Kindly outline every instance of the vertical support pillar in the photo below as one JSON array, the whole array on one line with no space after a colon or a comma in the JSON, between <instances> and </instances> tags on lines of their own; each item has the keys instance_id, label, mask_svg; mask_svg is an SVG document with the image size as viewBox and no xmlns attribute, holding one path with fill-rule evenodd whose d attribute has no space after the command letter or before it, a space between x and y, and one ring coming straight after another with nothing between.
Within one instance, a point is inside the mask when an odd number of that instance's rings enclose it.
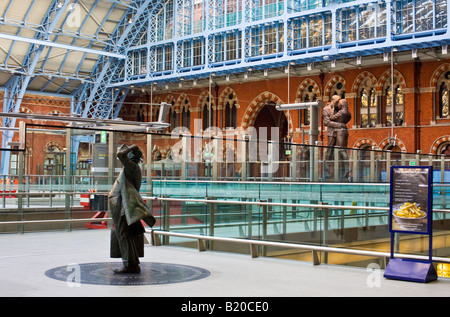
<instances>
[{"instance_id":1,"label":"vertical support pillar","mask_svg":"<svg viewBox=\"0 0 450 317\"><path fill-rule=\"evenodd\" d=\"M391 168L391 151L387 151L386 156L386 182L389 183L391 175L390 176Z\"/></svg>"},{"instance_id":2,"label":"vertical support pillar","mask_svg":"<svg viewBox=\"0 0 450 317\"><path fill-rule=\"evenodd\" d=\"M71 219L70 200L71 196L68 194L71 190L72 168L72 129L68 128L66 130L66 151L65 156L66 154L65 163L65 189L66 193L65 198L65 207L66 219ZM69 221L66 225L66 230L71 231L72 226Z\"/></svg>"},{"instance_id":3,"label":"vertical support pillar","mask_svg":"<svg viewBox=\"0 0 450 317\"><path fill-rule=\"evenodd\" d=\"M147 134L146 147L146 191L146 195L151 196L153 196L153 192L152 171L152 165L153 139L153 135L151 134ZM147 199L146 204L152 214L153 214L153 200L148 200Z\"/></svg>"},{"instance_id":4,"label":"vertical support pillar","mask_svg":"<svg viewBox=\"0 0 450 317\"><path fill-rule=\"evenodd\" d=\"M116 139L115 132L111 131L113 132L108 132L109 136L108 147L108 185L111 186L113 185L114 181L115 164L116 158L116 148L115 143L116 145Z\"/></svg>"},{"instance_id":5,"label":"vertical support pillar","mask_svg":"<svg viewBox=\"0 0 450 317\"><path fill-rule=\"evenodd\" d=\"M310 122L309 137L310 139L309 144L311 145L310 154L310 175L311 181L318 181L318 150L317 145L319 133L318 126L319 128L319 107L323 107L323 102L320 104L319 102L317 106L310 105Z\"/></svg>"},{"instance_id":6,"label":"vertical support pillar","mask_svg":"<svg viewBox=\"0 0 450 317\"><path fill-rule=\"evenodd\" d=\"M443 154L441 154L440 161L440 182L443 183L444 183L445 177L445 155ZM448 204L446 201L445 189L442 185L441 187L440 194L442 201L443 208L447 208ZM443 213L443 216L445 220L446 214L447 213Z\"/></svg>"},{"instance_id":7,"label":"vertical support pillar","mask_svg":"<svg viewBox=\"0 0 450 317\"><path fill-rule=\"evenodd\" d=\"M339 154L340 148L335 147L334 150L334 180L335 182L339 182L340 181L339 164L340 166L339 158Z\"/></svg>"},{"instance_id":8,"label":"vertical support pillar","mask_svg":"<svg viewBox=\"0 0 450 317\"><path fill-rule=\"evenodd\" d=\"M353 166L352 177L354 182L357 182L358 180L359 175L358 174L358 150L353 148L352 153Z\"/></svg>"},{"instance_id":9,"label":"vertical support pillar","mask_svg":"<svg viewBox=\"0 0 450 317\"><path fill-rule=\"evenodd\" d=\"M17 200L18 206L17 206L21 221L24 221L23 204L23 196L22 194L24 190L23 180L24 178L24 166L25 144L25 124L22 120L19 124L19 150L18 154L19 158L18 167L18 193ZM24 226L23 223L20 227L20 233L24 233ZM22 137L23 134L23 139Z\"/></svg>"},{"instance_id":10,"label":"vertical support pillar","mask_svg":"<svg viewBox=\"0 0 450 317\"><path fill-rule=\"evenodd\" d=\"M274 156L274 151L273 146L274 148L274 142L271 140L270 139L267 143L268 147L268 152L267 173L268 181L272 181L273 180L274 164L274 160L273 162ZM262 160L261 163L262 165Z\"/></svg>"},{"instance_id":11,"label":"vertical support pillar","mask_svg":"<svg viewBox=\"0 0 450 317\"><path fill-rule=\"evenodd\" d=\"M324 211L323 228L323 245L326 246L327 246L327 242L329 223L329 210L330 209L326 208L321 209ZM328 253L326 252L324 252L324 263L327 263L328 257Z\"/></svg>"},{"instance_id":12,"label":"vertical support pillar","mask_svg":"<svg viewBox=\"0 0 450 317\"><path fill-rule=\"evenodd\" d=\"M297 145L292 145L291 149L291 153L290 170L291 181L296 181L297 179Z\"/></svg>"},{"instance_id":13,"label":"vertical support pillar","mask_svg":"<svg viewBox=\"0 0 450 317\"><path fill-rule=\"evenodd\" d=\"M418 150L415 156L415 166L420 166L420 154Z\"/></svg>"},{"instance_id":14,"label":"vertical support pillar","mask_svg":"<svg viewBox=\"0 0 450 317\"><path fill-rule=\"evenodd\" d=\"M268 211L268 207L267 205L263 205L262 208L263 208L262 221L262 239L264 242L267 236L267 229ZM266 246L262 246L262 255L265 256L266 256Z\"/></svg>"},{"instance_id":15,"label":"vertical support pillar","mask_svg":"<svg viewBox=\"0 0 450 317\"><path fill-rule=\"evenodd\" d=\"M214 155L212 158L212 179L213 181L217 181L218 179L218 163L220 159L219 157L222 153L221 152L221 147L219 147L219 139L218 137L214 137L213 140Z\"/></svg>"},{"instance_id":16,"label":"vertical support pillar","mask_svg":"<svg viewBox=\"0 0 450 317\"><path fill-rule=\"evenodd\" d=\"M320 260L318 255L318 251L314 250L312 250L312 259L313 265L320 265Z\"/></svg>"},{"instance_id":17,"label":"vertical support pillar","mask_svg":"<svg viewBox=\"0 0 450 317\"><path fill-rule=\"evenodd\" d=\"M209 205L209 214L210 218L209 229L209 234L210 236L214 236L215 234L215 204L213 203L212 203L206 205L208 209L208 205ZM210 250L214 249L213 248L213 243L214 241L210 240L212 241L208 241L209 246L208 244ZM210 199L214 200L214 198L212 197L208 197L205 199Z\"/></svg>"},{"instance_id":18,"label":"vertical support pillar","mask_svg":"<svg viewBox=\"0 0 450 317\"><path fill-rule=\"evenodd\" d=\"M170 201L165 200L164 199L162 204L163 206L163 212L162 227L163 231L169 231L170 229ZM163 238L163 243L164 245L168 245L169 243L169 236L164 235Z\"/></svg>"},{"instance_id":19,"label":"vertical support pillar","mask_svg":"<svg viewBox=\"0 0 450 317\"><path fill-rule=\"evenodd\" d=\"M18 167L19 168L18 173L18 191L19 195L17 197L17 202L18 206L17 207L19 216L22 222L23 220L24 222L23 203L23 194L22 196L23 190L23 180L24 160L24 151L19 151L18 154L19 158ZM24 225L22 224L19 229L20 233L24 233Z\"/></svg>"},{"instance_id":20,"label":"vertical support pillar","mask_svg":"<svg viewBox=\"0 0 450 317\"><path fill-rule=\"evenodd\" d=\"M375 182L376 177L375 170L375 151L372 149L370 152L370 180L371 182Z\"/></svg>"},{"instance_id":21,"label":"vertical support pillar","mask_svg":"<svg viewBox=\"0 0 450 317\"><path fill-rule=\"evenodd\" d=\"M319 132L319 107L323 107L323 102L317 104L317 106L315 105L311 105L309 109L310 109L310 127L309 131L310 139L310 145L314 146L318 140Z\"/></svg>"},{"instance_id":22,"label":"vertical support pillar","mask_svg":"<svg viewBox=\"0 0 450 317\"><path fill-rule=\"evenodd\" d=\"M257 246L253 244L250 244L250 250L251 256L252 258L256 258L258 257Z\"/></svg>"},{"instance_id":23,"label":"vertical support pillar","mask_svg":"<svg viewBox=\"0 0 450 317\"><path fill-rule=\"evenodd\" d=\"M183 180L187 179L188 175L189 161L190 154L189 156L190 150L190 138L186 136L182 136L182 141L181 139L182 145L182 149L181 168L181 179Z\"/></svg>"},{"instance_id":24,"label":"vertical support pillar","mask_svg":"<svg viewBox=\"0 0 450 317\"><path fill-rule=\"evenodd\" d=\"M318 173L319 167L318 169L319 159L319 148L316 146L312 147L311 146L310 155L310 177L311 181L315 182L318 181Z\"/></svg>"},{"instance_id":25,"label":"vertical support pillar","mask_svg":"<svg viewBox=\"0 0 450 317\"><path fill-rule=\"evenodd\" d=\"M247 179L247 146L250 144L248 143L244 135L244 138L240 141L241 143L241 147L240 145L241 151L241 181L246 181Z\"/></svg>"},{"instance_id":26,"label":"vertical support pillar","mask_svg":"<svg viewBox=\"0 0 450 317\"><path fill-rule=\"evenodd\" d=\"M430 153L428 156L428 165L432 167L433 170L433 157Z\"/></svg>"}]
</instances>

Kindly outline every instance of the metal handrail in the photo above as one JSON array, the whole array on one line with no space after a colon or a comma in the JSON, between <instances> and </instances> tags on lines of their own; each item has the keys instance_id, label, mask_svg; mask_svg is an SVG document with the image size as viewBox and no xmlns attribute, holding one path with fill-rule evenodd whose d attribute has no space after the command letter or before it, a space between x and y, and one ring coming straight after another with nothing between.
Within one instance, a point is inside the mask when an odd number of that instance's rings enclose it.
<instances>
[{"instance_id":1,"label":"metal handrail","mask_svg":"<svg viewBox=\"0 0 450 317\"><path fill-rule=\"evenodd\" d=\"M198 247L200 251L206 251L203 241L207 240L247 244L250 246L252 257L258 257L255 246L265 246L289 248L308 250L312 252L314 265L320 264L317 253L321 252L342 253L356 255L379 257L387 259L391 256L389 252L370 251L331 247L267 241L248 239L230 238L190 234L174 232L162 231L151 229L146 229L146 233L150 233L152 238L153 245L161 245L158 235L170 236L196 239L198 242ZM326 208L339 209L362 209L369 210L388 211L390 207L353 206L313 204L283 203L284 202L266 202L261 200L255 201L235 201L211 199L170 198L166 197L143 196L143 199L158 201L173 201L196 202L208 204L229 204L242 205L279 206L304 207L322 209ZM53 222L58 223L85 222L105 221L112 220L112 217L94 219L92 218L70 219L40 220L14 221L0 222L0 225L17 225L43 223L49 223ZM424 256L405 254L395 254L395 257L422 260L429 259ZM450 258L437 257L433 257L432 262L450 263ZM449 210L442 209L442 212L450 212ZM61 193L64 194L75 194L73 193Z\"/></svg>"},{"instance_id":2,"label":"metal handrail","mask_svg":"<svg viewBox=\"0 0 450 317\"><path fill-rule=\"evenodd\" d=\"M146 232L151 234L152 240L152 244L159 247L161 244L158 235L170 236L186 238L197 239L199 251L207 251L203 242L203 240L227 242L230 242L250 245L251 249L251 255L253 258L258 256L255 247L256 245L265 246L289 248L308 250L313 251L313 264L316 265L320 264L317 256L317 252L321 252L342 253L356 255L379 257L387 259L392 255L388 252L371 251L341 248L300 244L277 242L246 239L230 238L211 236L198 235L172 232L163 231L159 231L151 229L146 229ZM394 254L394 257L422 260L428 260L429 258L425 256L405 254ZM432 262L446 263L450 263L450 258L438 257L432 257Z\"/></svg>"},{"instance_id":3,"label":"metal handrail","mask_svg":"<svg viewBox=\"0 0 450 317\"><path fill-rule=\"evenodd\" d=\"M369 210L388 211L389 207L360 206L350 205L336 205L314 204L282 203L284 202L266 202L261 200L255 201L238 201L228 200L206 199L175 198L165 197L147 196L143 196L143 199L153 200L158 201L158 200L165 201L197 202L204 203L227 204L248 205L271 206L299 207L316 208L323 209L321 208L334 209L360 209Z\"/></svg>"},{"instance_id":4,"label":"metal handrail","mask_svg":"<svg viewBox=\"0 0 450 317\"><path fill-rule=\"evenodd\" d=\"M106 218L86 218L72 219L74 218L68 219L63 219L41 220L34 220L12 221L0 222L0 225L18 225L29 224L50 223L61 223L82 222L94 222L107 221L112 220L111 216Z\"/></svg>"}]
</instances>

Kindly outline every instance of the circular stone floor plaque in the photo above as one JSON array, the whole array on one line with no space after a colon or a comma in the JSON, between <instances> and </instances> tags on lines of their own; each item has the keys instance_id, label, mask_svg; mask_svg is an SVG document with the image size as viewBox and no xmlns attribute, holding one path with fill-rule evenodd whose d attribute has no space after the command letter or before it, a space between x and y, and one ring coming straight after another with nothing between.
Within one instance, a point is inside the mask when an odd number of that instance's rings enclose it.
<instances>
[{"instance_id":1,"label":"circular stone floor plaque","mask_svg":"<svg viewBox=\"0 0 450 317\"><path fill-rule=\"evenodd\" d=\"M112 271L115 269L119 269L123 266L121 262L100 262L98 263L72 264L51 269L45 272L45 276L58 280L72 283L106 285L118 285L123 286L130 285L134 286L139 285L156 285L178 283L193 281L208 277L210 274L209 270L197 267L177 264L148 262L140 263L141 272L137 274L117 274Z\"/></svg>"}]
</instances>

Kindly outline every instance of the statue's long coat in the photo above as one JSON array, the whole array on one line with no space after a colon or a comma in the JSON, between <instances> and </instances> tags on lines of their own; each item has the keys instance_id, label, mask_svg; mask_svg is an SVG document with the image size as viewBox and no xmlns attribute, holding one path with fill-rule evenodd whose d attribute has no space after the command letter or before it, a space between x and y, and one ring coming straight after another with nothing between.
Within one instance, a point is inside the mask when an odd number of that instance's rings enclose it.
<instances>
[{"instance_id":1,"label":"statue's long coat","mask_svg":"<svg viewBox=\"0 0 450 317\"><path fill-rule=\"evenodd\" d=\"M140 166L129 159L126 153L127 147L122 147L117 156L122 163L124 167L115 182L108 196L109 207L115 228L122 225L127 225L130 238L134 239L138 250L139 256L143 257L143 238L144 228L140 220L152 215L139 193L142 176ZM113 230L111 237L111 257L116 258L122 257L117 239L128 237L118 237L114 235L120 230ZM121 216L125 215L126 224L122 224Z\"/></svg>"}]
</instances>

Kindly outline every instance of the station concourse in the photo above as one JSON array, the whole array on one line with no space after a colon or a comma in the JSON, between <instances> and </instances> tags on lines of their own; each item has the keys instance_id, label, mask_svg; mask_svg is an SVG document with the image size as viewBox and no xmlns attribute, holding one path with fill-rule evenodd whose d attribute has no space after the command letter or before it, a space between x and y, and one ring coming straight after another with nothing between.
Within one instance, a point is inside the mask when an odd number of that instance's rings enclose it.
<instances>
[{"instance_id":1,"label":"station concourse","mask_svg":"<svg viewBox=\"0 0 450 317\"><path fill-rule=\"evenodd\" d=\"M444 279L425 284L384 279L381 272L373 272L364 268L356 268L333 265L314 266L309 263L260 257L256 259L243 255L219 252L199 252L195 249L169 246L165 247L146 246L146 255L141 263L162 263L199 268L209 271L209 276L188 281L178 281L175 275L172 281L158 280L141 285L118 285L82 283L75 287L76 279L62 280L46 276L47 271L62 266L70 269L68 273L74 272L76 265L110 262L108 251L109 233L103 230L66 232L43 232L19 235L5 235L2 239L1 269L9 273L2 277L0 292L2 297L144 297L177 297L184 298L219 297L223 298L306 297L398 297L399 292L406 297L446 297L448 293L449 281ZM100 270L90 276L101 276ZM120 260L115 263L120 266Z\"/></svg>"},{"instance_id":2,"label":"station concourse","mask_svg":"<svg viewBox=\"0 0 450 317\"><path fill-rule=\"evenodd\" d=\"M0 295L6 297L154 296L159 297L351 297L446 296L450 274L449 246L450 204L450 58L448 51L450 32L448 0L315 1L281 0L246 1L236 0L8 0L0 3L0 269L7 274L1 276ZM138 274L113 274L121 259L111 257L110 240L114 222L108 197L123 168L116 155L124 145L141 149L139 196L156 220L153 226L143 222L144 252ZM395 279L390 275L395 262L402 268Z\"/></svg>"}]
</instances>

